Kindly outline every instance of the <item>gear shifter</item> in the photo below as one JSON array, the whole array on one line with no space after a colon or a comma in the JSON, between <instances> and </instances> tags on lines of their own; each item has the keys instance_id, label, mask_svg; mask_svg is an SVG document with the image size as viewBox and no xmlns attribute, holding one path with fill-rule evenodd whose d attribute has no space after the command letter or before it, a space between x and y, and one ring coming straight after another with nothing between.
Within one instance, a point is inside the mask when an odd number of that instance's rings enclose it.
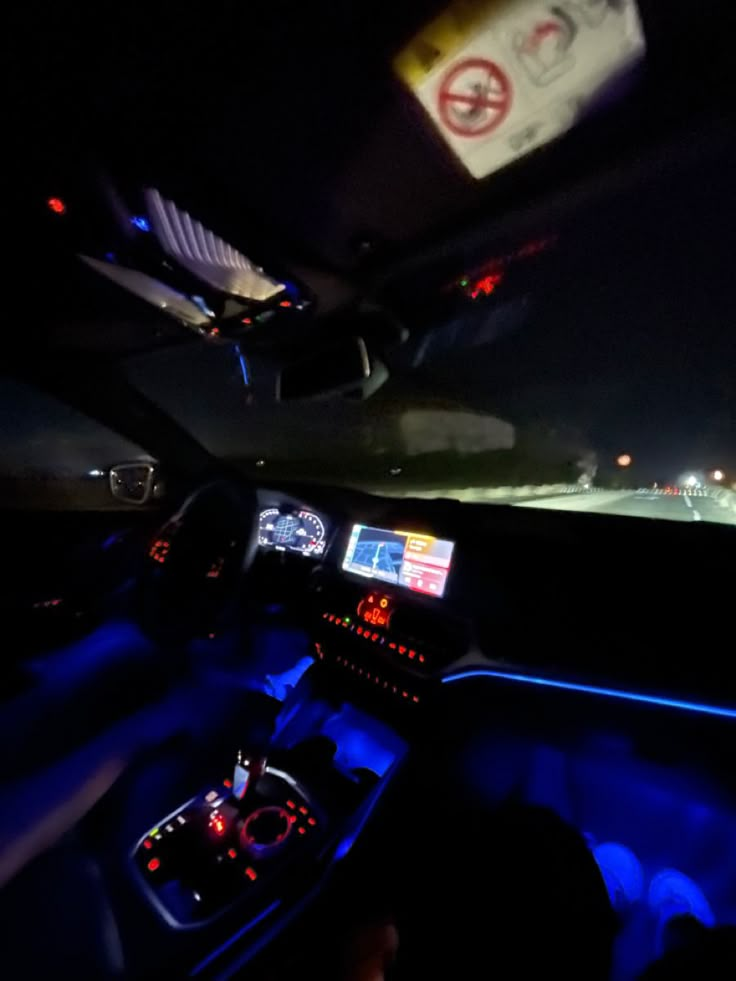
<instances>
[{"instance_id":1,"label":"gear shifter","mask_svg":"<svg viewBox=\"0 0 736 981\"><path fill-rule=\"evenodd\" d=\"M247 757L239 750L233 774L233 796L241 802L248 798L252 798L256 792L257 786L267 767L267 757L263 755Z\"/></svg>"}]
</instances>

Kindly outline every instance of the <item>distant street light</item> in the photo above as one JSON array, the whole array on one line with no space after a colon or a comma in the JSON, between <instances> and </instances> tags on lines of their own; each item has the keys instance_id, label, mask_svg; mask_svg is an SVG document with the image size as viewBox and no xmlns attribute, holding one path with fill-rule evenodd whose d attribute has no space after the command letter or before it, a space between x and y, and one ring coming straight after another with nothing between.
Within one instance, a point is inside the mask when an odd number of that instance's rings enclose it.
<instances>
[{"instance_id":1,"label":"distant street light","mask_svg":"<svg viewBox=\"0 0 736 981\"><path fill-rule=\"evenodd\" d=\"M719 482L723 481L724 477L724 472L718 469L713 472L712 476L715 481Z\"/></svg>"},{"instance_id":2,"label":"distant street light","mask_svg":"<svg viewBox=\"0 0 736 981\"><path fill-rule=\"evenodd\" d=\"M626 468L630 466L633 462L632 457L628 454L622 454L617 457L616 462L619 467Z\"/></svg>"}]
</instances>

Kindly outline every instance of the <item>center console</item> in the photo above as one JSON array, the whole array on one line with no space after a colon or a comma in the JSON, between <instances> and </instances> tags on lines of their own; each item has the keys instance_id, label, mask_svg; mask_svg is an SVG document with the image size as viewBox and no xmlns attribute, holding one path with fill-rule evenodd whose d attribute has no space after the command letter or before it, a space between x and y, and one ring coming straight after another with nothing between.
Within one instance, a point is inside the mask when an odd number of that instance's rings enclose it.
<instances>
[{"instance_id":1,"label":"center console","mask_svg":"<svg viewBox=\"0 0 736 981\"><path fill-rule=\"evenodd\" d=\"M133 860L149 897L172 926L191 926L208 921L238 901L262 906L275 896L282 873L296 864L304 864L316 856L329 838L329 824L324 812L297 778L262 759L252 760L240 753L232 775L221 779L158 823L135 845Z\"/></svg>"},{"instance_id":2,"label":"center console","mask_svg":"<svg viewBox=\"0 0 736 981\"><path fill-rule=\"evenodd\" d=\"M241 749L201 791L159 820L135 842L130 855L134 883L163 930L186 931L190 974L215 974L237 954L239 965L257 949L259 935L273 935L315 890L324 886L334 866L346 855L405 755L407 744L390 726L346 703L324 697L320 685L305 677L281 708L268 745Z\"/></svg>"}]
</instances>

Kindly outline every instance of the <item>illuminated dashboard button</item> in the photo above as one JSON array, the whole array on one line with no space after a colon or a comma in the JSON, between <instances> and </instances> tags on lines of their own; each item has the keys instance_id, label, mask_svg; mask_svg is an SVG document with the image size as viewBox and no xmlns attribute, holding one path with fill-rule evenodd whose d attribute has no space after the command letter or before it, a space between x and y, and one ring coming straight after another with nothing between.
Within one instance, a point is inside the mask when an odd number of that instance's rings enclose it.
<instances>
[{"instance_id":1,"label":"illuminated dashboard button","mask_svg":"<svg viewBox=\"0 0 736 981\"><path fill-rule=\"evenodd\" d=\"M152 849L153 845L153 843L150 839L146 839L143 841L143 845L144 849L148 850Z\"/></svg>"},{"instance_id":2,"label":"illuminated dashboard button","mask_svg":"<svg viewBox=\"0 0 736 981\"><path fill-rule=\"evenodd\" d=\"M408 653L409 659L413 660L416 656L416 651L413 649L409 649Z\"/></svg>"},{"instance_id":3,"label":"illuminated dashboard button","mask_svg":"<svg viewBox=\"0 0 736 981\"><path fill-rule=\"evenodd\" d=\"M390 642L389 644L389 648L393 650L396 650L397 648L397 644L394 642Z\"/></svg>"},{"instance_id":4,"label":"illuminated dashboard button","mask_svg":"<svg viewBox=\"0 0 736 981\"><path fill-rule=\"evenodd\" d=\"M399 654L403 655L407 653L407 649L406 646L401 645L400 644L398 648Z\"/></svg>"},{"instance_id":5,"label":"illuminated dashboard button","mask_svg":"<svg viewBox=\"0 0 736 981\"><path fill-rule=\"evenodd\" d=\"M153 858L148 862L147 867L150 872L155 872L160 866L160 860L157 858Z\"/></svg>"},{"instance_id":6,"label":"illuminated dashboard button","mask_svg":"<svg viewBox=\"0 0 736 981\"><path fill-rule=\"evenodd\" d=\"M255 881L257 878L257 874L255 870L251 867L247 867L244 872L245 876L249 878L251 881Z\"/></svg>"}]
</instances>

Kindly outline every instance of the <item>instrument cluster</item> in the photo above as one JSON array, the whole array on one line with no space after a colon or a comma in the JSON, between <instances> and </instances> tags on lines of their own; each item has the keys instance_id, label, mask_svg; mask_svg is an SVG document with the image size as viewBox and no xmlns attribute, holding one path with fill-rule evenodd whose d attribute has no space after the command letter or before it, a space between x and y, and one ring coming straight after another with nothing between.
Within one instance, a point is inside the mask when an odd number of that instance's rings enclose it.
<instances>
[{"instance_id":1,"label":"instrument cluster","mask_svg":"<svg viewBox=\"0 0 736 981\"><path fill-rule=\"evenodd\" d=\"M277 507L269 507L261 512L259 518L259 546L264 549L287 552L293 552L316 558L323 557L327 544L329 524L324 517L310 510L293 508L287 505Z\"/></svg>"}]
</instances>

